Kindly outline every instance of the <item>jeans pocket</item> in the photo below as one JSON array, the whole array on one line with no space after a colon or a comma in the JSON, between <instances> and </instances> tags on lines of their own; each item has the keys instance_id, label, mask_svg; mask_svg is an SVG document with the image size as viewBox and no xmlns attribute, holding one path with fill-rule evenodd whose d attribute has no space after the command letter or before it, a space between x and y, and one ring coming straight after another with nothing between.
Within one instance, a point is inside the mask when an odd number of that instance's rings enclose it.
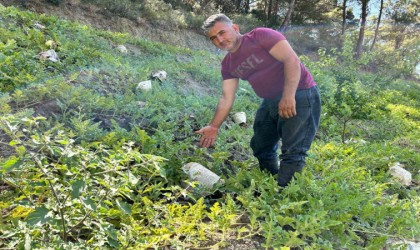
<instances>
[{"instance_id":1,"label":"jeans pocket","mask_svg":"<svg viewBox=\"0 0 420 250\"><path fill-rule=\"evenodd\" d=\"M302 90L297 90L295 98L296 102L296 109L307 108L311 106L310 95L311 97L310 90L311 89L304 89Z\"/></svg>"}]
</instances>

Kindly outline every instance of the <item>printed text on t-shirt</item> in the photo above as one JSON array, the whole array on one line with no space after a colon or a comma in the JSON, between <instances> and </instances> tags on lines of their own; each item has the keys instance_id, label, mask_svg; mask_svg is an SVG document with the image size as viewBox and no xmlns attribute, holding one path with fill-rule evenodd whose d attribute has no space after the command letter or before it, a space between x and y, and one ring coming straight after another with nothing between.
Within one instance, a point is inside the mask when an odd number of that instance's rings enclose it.
<instances>
[{"instance_id":1,"label":"printed text on t-shirt","mask_svg":"<svg viewBox=\"0 0 420 250\"><path fill-rule=\"evenodd\" d=\"M260 64L264 61L263 60L256 57L255 54L252 54L243 62L238 65L236 69L232 72L232 75L239 76L237 77L242 78L244 71L252 69L255 69L256 65Z\"/></svg>"}]
</instances>

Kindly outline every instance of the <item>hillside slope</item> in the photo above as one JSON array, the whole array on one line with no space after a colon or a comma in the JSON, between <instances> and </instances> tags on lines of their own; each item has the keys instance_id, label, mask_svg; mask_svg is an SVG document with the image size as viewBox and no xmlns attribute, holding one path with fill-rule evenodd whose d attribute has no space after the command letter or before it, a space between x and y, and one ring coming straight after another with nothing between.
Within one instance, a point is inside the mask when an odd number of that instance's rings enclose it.
<instances>
[{"instance_id":1,"label":"hillside slope","mask_svg":"<svg viewBox=\"0 0 420 250\"><path fill-rule=\"evenodd\" d=\"M49 16L0 5L0 206L2 218L0 229L0 248L14 249L282 249L372 249L397 248L403 239L413 246L420 237L420 199L418 167L420 163L420 86L403 79L396 79L383 74L368 74L359 69L365 66L347 57L321 54L318 62L301 57L319 84L323 100L322 122L304 171L286 188L280 189L274 176L260 171L249 147L255 111L261 101L247 84L241 81L232 112L245 111L248 123L239 126L230 115L221 127L215 147L208 149L197 147L198 136L193 132L207 124L211 118L220 92L219 54L159 43L125 34L111 32ZM190 179L182 167L188 162L198 162L225 180L209 189ZM412 180L402 182L388 171L390 166L401 166L412 173ZM168 73L165 79L152 78L153 73L162 70ZM152 89L144 92L140 83L150 80ZM43 56L48 52L57 54L58 59Z\"/></svg>"},{"instance_id":2,"label":"hillside slope","mask_svg":"<svg viewBox=\"0 0 420 250\"><path fill-rule=\"evenodd\" d=\"M14 6L29 10L38 13L43 13L49 15L55 15L63 19L77 22L101 29L116 32L126 32L134 36L148 40L181 47L194 49L215 51L214 47L210 45L209 41L198 31L194 31L161 25L153 25L140 17L135 21L113 15L102 10L96 6L91 4L85 4L78 0L65 0L61 5L56 5L38 0L0 0L0 3L6 6Z\"/></svg>"}]
</instances>

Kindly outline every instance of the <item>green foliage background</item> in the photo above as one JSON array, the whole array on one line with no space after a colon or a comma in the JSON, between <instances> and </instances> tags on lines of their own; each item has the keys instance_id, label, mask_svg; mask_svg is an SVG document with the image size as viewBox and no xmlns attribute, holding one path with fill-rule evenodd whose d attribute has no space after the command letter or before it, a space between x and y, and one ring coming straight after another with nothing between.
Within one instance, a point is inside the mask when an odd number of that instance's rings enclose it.
<instances>
[{"instance_id":1,"label":"green foliage background","mask_svg":"<svg viewBox=\"0 0 420 250\"><path fill-rule=\"evenodd\" d=\"M193 132L205 125L212 116L219 92L219 65L222 55L159 44L124 34L108 32L47 16L0 6L0 103L0 150L1 217L0 232L0 247L18 249L44 249L50 247L61 249L101 249L105 248L148 249L222 248L251 238L262 249L293 247L300 249L381 249L389 239L414 240L420 238L419 216L420 114L420 88L417 82L398 78L395 72L376 74L363 70L376 58L369 54L356 61L351 58L351 38L342 52L319 50L319 61L301 57L319 84L323 100L323 110L320 129L308 159L308 167L286 188L280 191L274 177L260 171L248 145L252 132L253 115L260 101L246 83L241 83L233 111L246 111L249 125L239 126L228 119L223 125L215 149L197 148L198 137ZM187 189L188 177L181 169L183 164L192 161L199 162L221 176L226 182L209 191L194 182ZM414 175L412 185L404 186L390 176L389 167L399 162ZM137 84L150 78L150 73L163 69L169 74L165 81L152 80L153 90L144 93L137 89ZM60 62L38 60L37 54L49 49L44 43L50 39L56 42ZM128 53L122 53L116 47L123 44L128 48Z\"/></svg>"}]
</instances>

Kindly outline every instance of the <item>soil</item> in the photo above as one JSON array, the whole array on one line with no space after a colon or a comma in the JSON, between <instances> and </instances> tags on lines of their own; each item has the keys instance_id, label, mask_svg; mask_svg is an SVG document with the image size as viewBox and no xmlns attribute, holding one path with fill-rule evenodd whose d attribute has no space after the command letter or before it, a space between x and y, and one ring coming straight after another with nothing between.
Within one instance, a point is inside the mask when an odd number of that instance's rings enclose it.
<instances>
[{"instance_id":1,"label":"soil","mask_svg":"<svg viewBox=\"0 0 420 250\"><path fill-rule=\"evenodd\" d=\"M9 142L11 141L11 138L7 135L3 133L0 133L0 160L3 156L5 160L6 159L12 155L16 154L15 153L15 151L13 147L9 146Z\"/></svg>"}]
</instances>

